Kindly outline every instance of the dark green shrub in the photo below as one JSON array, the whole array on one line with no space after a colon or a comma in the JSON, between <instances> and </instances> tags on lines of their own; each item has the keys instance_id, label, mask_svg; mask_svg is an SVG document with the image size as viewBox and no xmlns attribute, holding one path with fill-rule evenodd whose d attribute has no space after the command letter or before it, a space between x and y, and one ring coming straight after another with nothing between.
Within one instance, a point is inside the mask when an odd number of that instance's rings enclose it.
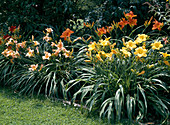
<instances>
[{"instance_id":1,"label":"dark green shrub","mask_svg":"<svg viewBox=\"0 0 170 125\"><path fill-rule=\"evenodd\" d=\"M2 0L0 4L0 17L1 15L0 24L2 25L7 24L8 26L17 25L17 26L20 25L23 32L23 33L26 32L27 33L33 30L40 29L38 30L42 30L41 26L37 25L40 24L46 24L55 26L57 25L61 32L62 31L66 25L67 20L74 18L72 17L79 11L77 11L75 2L71 0L62 0L64 1L54 0L29 0Z\"/></svg>"}]
</instances>

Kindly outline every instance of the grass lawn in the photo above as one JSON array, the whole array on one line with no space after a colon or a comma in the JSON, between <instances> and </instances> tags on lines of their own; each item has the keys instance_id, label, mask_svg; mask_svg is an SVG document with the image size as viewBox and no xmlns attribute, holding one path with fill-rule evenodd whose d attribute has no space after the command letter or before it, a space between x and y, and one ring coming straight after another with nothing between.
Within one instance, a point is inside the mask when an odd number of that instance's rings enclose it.
<instances>
[{"instance_id":1,"label":"grass lawn","mask_svg":"<svg viewBox=\"0 0 170 125\"><path fill-rule=\"evenodd\" d=\"M101 119L100 121L99 118L89 117L87 117L87 113L81 114L80 109L66 105L66 106L62 104L64 103L58 102L53 102L49 99L46 99L42 97L38 98L31 98L24 96L20 96L16 93L9 89L7 89L0 87L0 125L8 125L12 124L21 125L30 125L34 124L37 125L42 124L69 125L101 125L106 124L108 123L103 123Z\"/></svg>"}]
</instances>

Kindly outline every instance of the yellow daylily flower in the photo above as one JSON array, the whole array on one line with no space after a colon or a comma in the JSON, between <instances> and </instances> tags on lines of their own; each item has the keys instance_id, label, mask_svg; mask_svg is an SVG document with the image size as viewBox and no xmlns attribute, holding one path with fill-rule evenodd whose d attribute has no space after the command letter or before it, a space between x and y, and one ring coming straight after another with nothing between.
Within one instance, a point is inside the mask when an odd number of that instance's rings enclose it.
<instances>
[{"instance_id":1,"label":"yellow daylily flower","mask_svg":"<svg viewBox=\"0 0 170 125\"><path fill-rule=\"evenodd\" d=\"M162 54L165 59L167 57L170 56L170 54L167 54L167 51L166 53L160 52L160 54Z\"/></svg>"},{"instance_id":2,"label":"yellow daylily flower","mask_svg":"<svg viewBox=\"0 0 170 125\"><path fill-rule=\"evenodd\" d=\"M130 57L131 55L131 54L128 50L127 52L127 48L125 47L121 47L123 48L119 50L126 56L124 57Z\"/></svg>"},{"instance_id":3,"label":"yellow daylily flower","mask_svg":"<svg viewBox=\"0 0 170 125\"><path fill-rule=\"evenodd\" d=\"M137 38L134 42L136 44L142 43L143 41L141 39Z\"/></svg>"},{"instance_id":4,"label":"yellow daylily flower","mask_svg":"<svg viewBox=\"0 0 170 125\"><path fill-rule=\"evenodd\" d=\"M128 40L130 41L126 42L126 47L131 49L132 51L132 49L137 47L135 42L132 41L132 40Z\"/></svg>"},{"instance_id":5,"label":"yellow daylily flower","mask_svg":"<svg viewBox=\"0 0 170 125\"><path fill-rule=\"evenodd\" d=\"M148 36L149 35L143 34L138 34L138 38L136 39L141 39L142 41L146 41Z\"/></svg>"},{"instance_id":6,"label":"yellow daylily flower","mask_svg":"<svg viewBox=\"0 0 170 125\"><path fill-rule=\"evenodd\" d=\"M148 63L147 68L151 69L150 68L154 67L154 64L149 65Z\"/></svg>"},{"instance_id":7,"label":"yellow daylily flower","mask_svg":"<svg viewBox=\"0 0 170 125\"><path fill-rule=\"evenodd\" d=\"M136 47L134 54L138 56L139 57L146 57L147 56L146 52L147 54L147 50L142 48L143 47L138 47L137 49Z\"/></svg>"},{"instance_id":8,"label":"yellow daylily flower","mask_svg":"<svg viewBox=\"0 0 170 125\"><path fill-rule=\"evenodd\" d=\"M88 45L89 49L88 47L88 51L91 51L95 49L96 43L96 42L91 43L93 44Z\"/></svg>"},{"instance_id":9,"label":"yellow daylily flower","mask_svg":"<svg viewBox=\"0 0 170 125\"><path fill-rule=\"evenodd\" d=\"M96 53L96 58L101 61L103 61L99 53L97 55Z\"/></svg>"},{"instance_id":10,"label":"yellow daylily flower","mask_svg":"<svg viewBox=\"0 0 170 125\"><path fill-rule=\"evenodd\" d=\"M97 52L101 55L99 56L107 57L105 52L103 51L101 51Z\"/></svg>"},{"instance_id":11,"label":"yellow daylily flower","mask_svg":"<svg viewBox=\"0 0 170 125\"><path fill-rule=\"evenodd\" d=\"M155 42L151 44L153 50L154 49L160 50L161 47L162 49L163 45L162 46L161 41L155 41Z\"/></svg>"},{"instance_id":12,"label":"yellow daylily flower","mask_svg":"<svg viewBox=\"0 0 170 125\"><path fill-rule=\"evenodd\" d=\"M84 62L91 62L91 60L84 60Z\"/></svg>"},{"instance_id":13,"label":"yellow daylily flower","mask_svg":"<svg viewBox=\"0 0 170 125\"><path fill-rule=\"evenodd\" d=\"M100 42L102 46L106 46L110 45L109 38L107 38L104 40L102 39L98 41Z\"/></svg>"}]
</instances>

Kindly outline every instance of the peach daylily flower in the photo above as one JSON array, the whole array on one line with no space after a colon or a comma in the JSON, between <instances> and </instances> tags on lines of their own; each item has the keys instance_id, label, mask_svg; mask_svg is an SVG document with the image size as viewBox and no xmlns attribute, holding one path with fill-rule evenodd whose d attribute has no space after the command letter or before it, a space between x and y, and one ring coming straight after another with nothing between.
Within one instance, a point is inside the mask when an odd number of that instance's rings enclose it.
<instances>
[{"instance_id":1,"label":"peach daylily flower","mask_svg":"<svg viewBox=\"0 0 170 125\"><path fill-rule=\"evenodd\" d=\"M39 49L40 48L36 47L37 54L39 54Z\"/></svg>"},{"instance_id":2,"label":"peach daylily flower","mask_svg":"<svg viewBox=\"0 0 170 125\"><path fill-rule=\"evenodd\" d=\"M42 57L43 60L47 59L48 61L51 56L51 53L49 53L46 51L44 51L45 56Z\"/></svg>"},{"instance_id":3,"label":"peach daylily flower","mask_svg":"<svg viewBox=\"0 0 170 125\"><path fill-rule=\"evenodd\" d=\"M38 65L37 63L36 65L34 64L29 66L32 67L28 69L31 71L35 71L37 69Z\"/></svg>"},{"instance_id":4,"label":"peach daylily flower","mask_svg":"<svg viewBox=\"0 0 170 125\"><path fill-rule=\"evenodd\" d=\"M8 46L13 44L13 39L11 37L6 44Z\"/></svg>"},{"instance_id":5,"label":"peach daylily flower","mask_svg":"<svg viewBox=\"0 0 170 125\"><path fill-rule=\"evenodd\" d=\"M49 33L53 32L52 28L46 28L46 31Z\"/></svg>"},{"instance_id":6,"label":"peach daylily flower","mask_svg":"<svg viewBox=\"0 0 170 125\"><path fill-rule=\"evenodd\" d=\"M53 41L51 44L52 47L57 46Z\"/></svg>"},{"instance_id":7,"label":"peach daylily flower","mask_svg":"<svg viewBox=\"0 0 170 125\"><path fill-rule=\"evenodd\" d=\"M62 43L61 39L57 45L58 49L61 49L62 51L63 45L63 41Z\"/></svg>"},{"instance_id":8,"label":"peach daylily flower","mask_svg":"<svg viewBox=\"0 0 170 125\"><path fill-rule=\"evenodd\" d=\"M41 44L37 41L33 41L35 46L39 45Z\"/></svg>"},{"instance_id":9,"label":"peach daylily flower","mask_svg":"<svg viewBox=\"0 0 170 125\"><path fill-rule=\"evenodd\" d=\"M61 49L53 49L52 51L54 52L53 55L58 56L58 55L61 51Z\"/></svg>"},{"instance_id":10,"label":"peach daylily flower","mask_svg":"<svg viewBox=\"0 0 170 125\"><path fill-rule=\"evenodd\" d=\"M24 48L26 47L26 42L28 41L23 41L25 42L19 43L17 45L18 49L19 47Z\"/></svg>"},{"instance_id":11,"label":"peach daylily flower","mask_svg":"<svg viewBox=\"0 0 170 125\"><path fill-rule=\"evenodd\" d=\"M47 35L43 37L43 41L44 40L47 42L53 39Z\"/></svg>"},{"instance_id":12,"label":"peach daylily flower","mask_svg":"<svg viewBox=\"0 0 170 125\"><path fill-rule=\"evenodd\" d=\"M63 54L65 57L66 58L70 57L70 52L65 53Z\"/></svg>"},{"instance_id":13,"label":"peach daylily flower","mask_svg":"<svg viewBox=\"0 0 170 125\"><path fill-rule=\"evenodd\" d=\"M27 52L26 56L30 57L34 56L34 50L32 50L29 48L27 49L29 50L28 53Z\"/></svg>"}]
</instances>

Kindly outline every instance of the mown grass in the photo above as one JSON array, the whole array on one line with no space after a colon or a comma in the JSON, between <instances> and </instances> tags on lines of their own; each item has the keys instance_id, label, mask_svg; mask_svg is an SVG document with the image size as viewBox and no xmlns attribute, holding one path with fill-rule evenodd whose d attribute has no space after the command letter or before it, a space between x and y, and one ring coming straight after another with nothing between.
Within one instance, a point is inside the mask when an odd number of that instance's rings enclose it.
<instances>
[{"instance_id":1,"label":"mown grass","mask_svg":"<svg viewBox=\"0 0 170 125\"><path fill-rule=\"evenodd\" d=\"M26 124L27 125L31 125L35 124L37 125L42 124L69 125L104 125L108 123L103 123L103 121L98 118L92 117L88 117L87 113L82 114L79 108L77 108L67 105L65 105L61 102L55 101L55 102L49 99L47 99L43 97L36 98L34 97L30 98L26 96L21 96L13 91L12 90L0 87L0 125L12 125L10 124L22 125Z\"/></svg>"}]
</instances>

